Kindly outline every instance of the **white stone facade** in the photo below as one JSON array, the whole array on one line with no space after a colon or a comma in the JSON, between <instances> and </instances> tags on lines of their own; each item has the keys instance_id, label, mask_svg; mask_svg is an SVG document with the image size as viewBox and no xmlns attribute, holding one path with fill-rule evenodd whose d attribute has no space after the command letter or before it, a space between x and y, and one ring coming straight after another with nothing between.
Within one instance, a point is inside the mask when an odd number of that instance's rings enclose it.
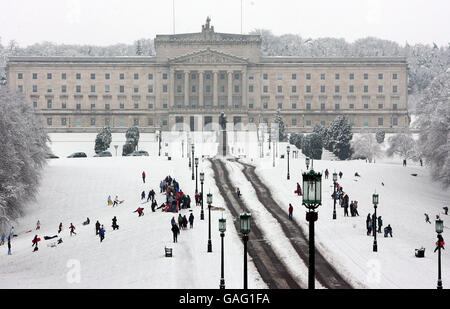
<instances>
[{"instance_id":1,"label":"white stone facade","mask_svg":"<svg viewBox=\"0 0 450 309\"><path fill-rule=\"evenodd\" d=\"M152 132L160 126L165 129L210 130L210 123L217 125L219 114L224 111L229 122L233 122L243 127L250 123L272 122L275 113L279 108L289 131L310 132L316 123L327 124L342 113L354 124L355 131L364 129L394 132L409 126L409 119L407 107L407 60L401 57L347 58L264 57L260 55L261 36L216 33L207 21L200 33L168 35L158 35L155 39L156 57L11 57L8 62L8 84L11 90L20 90L45 117L50 132L94 132L107 124L115 131L123 131L136 124L142 131Z\"/></svg>"}]
</instances>

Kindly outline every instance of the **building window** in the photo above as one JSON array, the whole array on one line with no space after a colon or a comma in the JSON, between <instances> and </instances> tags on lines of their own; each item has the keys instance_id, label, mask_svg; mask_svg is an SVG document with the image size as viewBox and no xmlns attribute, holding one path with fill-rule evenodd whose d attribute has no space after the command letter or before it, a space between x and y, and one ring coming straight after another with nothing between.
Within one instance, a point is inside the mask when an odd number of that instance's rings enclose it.
<instances>
[{"instance_id":1,"label":"building window","mask_svg":"<svg viewBox=\"0 0 450 309\"><path fill-rule=\"evenodd\" d=\"M95 101L91 101L91 102L90 106L91 110L95 110L96 106Z\"/></svg>"},{"instance_id":2,"label":"building window","mask_svg":"<svg viewBox=\"0 0 450 309\"><path fill-rule=\"evenodd\" d=\"M148 93L153 93L153 85L149 85L148 88Z\"/></svg>"},{"instance_id":3,"label":"building window","mask_svg":"<svg viewBox=\"0 0 450 309\"><path fill-rule=\"evenodd\" d=\"M335 93L339 93L340 91L340 87L341 86L337 85L335 87Z\"/></svg>"},{"instance_id":4,"label":"building window","mask_svg":"<svg viewBox=\"0 0 450 309\"><path fill-rule=\"evenodd\" d=\"M90 89L91 87L91 93L95 93L95 85L91 85Z\"/></svg>"},{"instance_id":5,"label":"building window","mask_svg":"<svg viewBox=\"0 0 450 309\"><path fill-rule=\"evenodd\" d=\"M61 79L64 80L66 80L67 76L66 77L66 73L62 73L61 75Z\"/></svg>"},{"instance_id":6,"label":"building window","mask_svg":"<svg viewBox=\"0 0 450 309\"><path fill-rule=\"evenodd\" d=\"M196 91L196 86L192 86L191 89L192 91L190 92L195 93Z\"/></svg>"},{"instance_id":7,"label":"building window","mask_svg":"<svg viewBox=\"0 0 450 309\"><path fill-rule=\"evenodd\" d=\"M363 126L369 126L369 122L368 118L364 118L363 121Z\"/></svg>"},{"instance_id":8,"label":"building window","mask_svg":"<svg viewBox=\"0 0 450 309\"><path fill-rule=\"evenodd\" d=\"M368 73L364 73L363 76L364 80L368 80Z\"/></svg>"},{"instance_id":9,"label":"building window","mask_svg":"<svg viewBox=\"0 0 450 309\"><path fill-rule=\"evenodd\" d=\"M249 79L250 80L254 80L254 75L253 74L249 74L248 80Z\"/></svg>"},{"instance_id":10,"label":"building window","mask_svg":"<svg viewBox=\"0 0 450 309\"><path fill-rule=\"evenodd\" d=\"M335 110L339 110L340 108L340 103L335 103Z\"/></svg>"},{"instance_id":11,"label":"building window","mask_svg":"<svg viewBox=\"0 0 450 309\"><path fill-rule=\"evenodd\" d=\"M105 103L105 110L110 110L110 103Z\"/></svg>"},{"instance_id":12,"label":"building window","mask_svg":"<svg viewBox=\"0 0 450 309\"><path fill-rule=\"evenodd\" d=\"M378 103L378 109L383 109L383 103Z\"/></svg>"},{"instance_id":13,"label":"building window","mask_svg":"<svg viewBox=\"0 0 450 309\"><path fill-rule=\"evenodd\" d=\"M119 103L119 107L120 109L124 109L125 106L124 101L120 101Z\"/></svg>"},{"instance_id":14,"label":"building window","mask_svg":"<svg viewBox=\"0 0 450 309\"><path fill-rule=\"evenodd\" d=\"M134 86L134 93L139 93L139 87L138 86Z\"/></svg>"},{"instance_id":15,"label":"building window","mask_svg":"<svg viewBox=\"0 0 450 309\"><path fill-rule=\"evenodd\" d=\"M18 79L21 79L19 80L23 79L23 73L18 73Z\"/></svg>"},{"instance_id":16,"label":"building window","mask_svg":"<svg viewBox=\"0 0 450 309\"><path fill-rule=\"evenodd\" d=\"M95 118L91 118L90 122L91 124L91 126L95 126L96 122L96 119Z\"/></svg>"},{"instance_id":17,"label":"building window","mask_svg":"<svg viewBox=\"0 0 450 309\"><path fill-rule=\"evenodd\" d=\"M268 102L264 102L263 105L263 109L268 109Z\"/></svg>"},{"instance_id":18,"label":"building window","mask_svg":"<svg viewBox=\"0 0 450 309\"><path fill-rule=\"evenodd\" d=\"M153 109L153 105L154 107L153 103L153 102L154 101L150 100L148 102L148 109Z\"/></svg>"},{"instance_id":19,"label":"building window","mask_svg":"<svg viewBox=\"0 0 450 309\"><path fill-rule=\"evenodd\" d=\"M292 80L296 80L296 75L294 72L292 75Z\"/></svg>"},{"instance_id":20,"label":"building window","mask_svg":"<svg viewBox=\"0 0 450 309\"><path fill-rule=\"evenodd\" d=\"M253 99L249 99L249 109L253 109L254 107L254 100Z\"/></svg>"},{"instance_id":21,"label":"building window","mask_svg":"<svg viewBox=\"0 0 450 309\"><path fill-rule=\"evenodd\" d=\"M292 103L292 109L296 109L297 108L297 104L296 103Z\"/></svg>"},{"instance_id":22,"label":"building window","mask_svg":"<svg viewBox=\"0 0 450 309\"><path fill-rule=\"evenodd\" d=\"M52 118L47 118L47 124L48 126L52 126Z\"/></svg>"},{"instance_id":23,"label":"building window","mask_svg":"<svg viewBox=\"0 0 450 309\"><path fill-rule=\"evenodd\" d=\"M153 126L153 118L148 118L148 122L147 120L148 126Z\"/></svg>"},{"instance_id":24,"label":"building window","mask_svg":"<svg viewBox=\"0 0 450 309\"><path fill-rule=\"evenodd\" d=\"M306 119L306 126L311 126L312 124L311 120L310 119Z\"/></svg>"},{"instance_id":25,"label":"building window","mask_svg":"<svg viewBox=\"0 0 450 309\"><path fill-rule=\"evenodd\" d=\"M320 87L320 91L321 93L325 93L326 89L325 85L321 85Z\"/></svg>"},{"instance_id":26,"label":"building window","mask_svg":"<svg viewBox=\"0 0 450 309\"><path fill-rule=\"evenodd\" d=\"M168 108L168 102L166 98L164 99L163 100L163 108L166 109Z\"/></svg>"},{"instance_id":27,"label":"building window","mask_svg":"<svg viewBox=\"0 0 450 309\"><path fill-rule=\"evenodd\" d=\"M349 93L354 93L354 85L349 85Z\"/></svg>"},{"instance_id":28,"label":"building window","mask_svg":"<svg viewBox=\"0 0 450 309\"><path fill-rule=\"evenodd\" d=\"M364 85L364 90L363 88L364 93L368 93L368 85Z\"/></svg>"},{"instance_id":29,"label":"building window","mask_svg":"<svg viewBox=\"0 0 450 309\"><path fill-rule=\"evenodd\" d=\"M306 110L311 110L311 103L306 103Z\"/></svg>"},{"instance_id":30,"label":"building window","mask_svg":"<svg viewBox=\"0 0 450 309\"><path fill-rule=\"evenodd\" d=\"M108 93L110 92L110 85L105 85L105 92Z\"/></svg>"},{"instance_id":31,"label":"building window","mask_svg":"<svg viewBox=\"0 0 450 309\"><path fill-rule=\"evenodd\" d=\"M393 73L392 75L392 79L397 80L397 76L398 78L397 73Z\"/></svg>"},{"instance_id":32,"label":"building window","mask_svg":"<svg viewBox=\"0 0 450 309\"><path fill-rule=\"evenodd\" d=\"M77 93L81 93L81 85L76 85L76 91Z\"/></svg>"},{"instance_id":33,"label":"building window","mask_svg":"<svg viewBox=\"0 0 450 309\"><path fill-rule=\"evenodd\" d=\"M32 87L32 91L34 92L38 92L38 90L37 85L33 85Z\"/></svg>"},{"instance_id":34,"label":"building window","mask_svg":"<svg viewBox=\"0 0 450 309\"><path fill-rule=\"evenodd\" d=\"M38 106L38 102L35 100L33 100L33 108L37 108Z\"/></svg>"},{"instance_id":35,"label":"building window","mask_svg":"<svg viewBox=\"0 0 450 309\"><path fill-rule=\"evenodd\" d=\"M168 124L168 120L165 118L162 119L162 124L163 126L167 126Z\"/></svg>"},{"instance_id":36,"label":"building window","mask_svg":"<svg viewBox=\"0 0 450 309\"><path fill-rule=\"evenodd\" d=\"M138 73L134 73L134 80L138 80L139 78L139 74Z\"/></svg>"},{"instance_id":37,"label":"building window","mask_svg":"<svg viewBox=\"0 0 450 309\"><path fill-rule=\"evenodd\" d=\"M382 117L379 117L378 120L378 126L383 126L383 123L384 121Z\"/></svg>"},{"instance_id":38,"label":"building window","mask_svg":"<svg viewBox=\"0 0 450 309\"><path fill-rule=\"evenodd\" d=\"M38 74L36 73L32 73L32 79L37 79L38 78Z\"/></svg>"},{"instance_id":39,"label":"building window","mask_svg":"<svg viewBox=\"0 0 450 309\"><path fill-rule=\"evenodd\" d=\"M393 87L393 93L397 93L398 91L398 87L399 86L395 85Z\"/></svg>"},{"instance_id":40,"label":"building window","mask_svg":"<svg viewBox=\"0 0 450 309\"><path fill-rule=\"evenodd\" d=\"M291 122L292 124L292 126L297 126L297 119L296 118L292 118Z\"/></svg>"},{"instance_id":41,"label":"building window","mask_svg":"<svg viewBox=\"0 0 450 309\"><path fill-rule=\"evenodd\" d=\"M283 103L281 102L280 101L277 105L278 109L282 109L282 107Z\"/></svg>"},{"instance_id":42,"label":"building window","mask_svg":"<svg viewBox=\"0 0 450 309\"><path fill-rule=\"evenodd\" d=\"M335 79L338 80L340 79L340 74L339 73L335 73Z\"/></svg>"},{"instance_id":43,"label":"building window","mask_svg":"<svg viewBox=\"0 0 450 309\"><path fill-rule=\"evenodd\" d=\"M52 86L50 85L48 85L47 90L48 93L51 93L52 91Z\"/></svg>"},{"instance_id":44,"label":"building window","mask_svg":"<svg viewBox=\"0 0 450 309\"><path fill-rule=\"evenodd\" d=\"M76 79L79 80L81 79L81 73L76 73Z\"/></svg>"},{"instance_id":45,"label":"building window","mask_svg":"<svg viewBox=\"0 0 450 309\"><path fill-rule=\"evenodd\" d=\"M119 75L119 79L122 80L124 80L124 73L120 73Z\"/></svg>"},{"instance_id":46,"label":"building window","mask_svg":"<svg viewBox=\"0 0 450 309\"><path fill-rule=\"evenodd\" d=\"M105 126L110 126L110 119L109 118L105 118Z\"/></svg>"},{"instance_id":47,"label":"building window","mask_svg":"<svg viewBox=\"0 0 450 309\"><path fill-rule=\"evenodd\" d=\"M281 74L277 74L277 80L282 80L283 78L282 74L280 73Z\"/></svg>"},{"instance_id":48,"label":"building window","mask_svg":"<svg viewBox=\"0 0 450 309\"><path fill-rule=\"evenodd\" d=\"M134 101L134 109L139 109L139 101Z\"/></svg>"},{"instance_id":49,"label":"building window","mask_svg":"<svg viewBox=\"0 0 450 309\"><path fill-rule=\"evenodd\" d=\"M194 80L196 79L196 73L192 73L191 75L191 79Z\"/></svg>"},{"instance_id":50,"label":"building window","mask_svg":"<svg viewBox=\"0 0 450 309\"><path fill-rule=\"evenodd\" d=\"M67 86L66 85L62 85L61 87L61 91L62 93L66 93L67 91Z\"/></svg>"},{"instance_id":51,"label":"building window","mask_svg":"<svg viewBox=\"0 0 450 309\"><path fill-rule=\"evenodd\" d=\"M263 74L263 79L266 80L268 80L268 74L266 73Z\"/></svg>"},{"instance_id":52,"label":"building window","mask_svg":"<svg viewBox=\"0 0 450 309\"><path fill-rule=\"evenodd\" d=\"M383 87L384 86L380 85L378 87L378 93L383 93Z\"/></svg>"},{"instance_id":53,"label":"building window","mask_svg":"<svg viewBox=\"0 0 450 309\"><path fill-rule=\"evenodd\" d=\"M325 80L326 76L326 74L325 73L321 73L320 75L320 79L323 80Z\"/></svg>"},{"instance_id":54,"label":"building window","mask_svg":"<svg viewBox=\"0 0 450 309\"><path fill-rule=\"evenodd\" d=\"M206 91L206 93L211 93L211 86L210 85L206 85L205 89Z\"/></svg>"},{"instance_id":55,"label":"building window","mask_svg":"<svg viewBox=\"0 0 450 309\"><path fill-rule=\"evenodd\" d=\"M354 103L349 103L349 109L354 109Z\"/></svg>"},{"instance_id":56,"label":"building window","mask_svg":"<svg viewBox=\"0 0 450 309\"><path fill-rule=\"evenodd\" d=\"M398 124L398 118L394 117L392 120L392 122L393 126L397 126Z\"/></svg>"},{"instance_id":57,"label":"building window","mask_svg":"<svg viewBox=\"0 0 450 309\"><path fill-rule=\"evenodd\" d=\"M368 109L369 108L369 104L368 103L364 103L363 106L364 109Z\"/></svg>"},{"instance_id":58,"label":"building window","mask_svg":"<svg viewBox=\"0 0 450 309\"><path fill-rule=\"evenodd\" d=\"M277 87L277 91L278 93L282 93L282 86L280 85L278 86Z\"/></svg>"},{"instance_id":59,"label":"building window","mask_svg":"<svg viewBox=\"0 0 450 309\"><path fill-rule=\"evenodd\" d=\"M76 103L76 110L81 110L81 103Z\"/></svg>"},{"instance_id":60,"label":"building window","mask_svg":"<svg viewBox=\"0 0 450 309\"><path fill-rule=\"evenodd\" d=\"M220 79L223 80L225 79L225 73L220 73L219 76L220 74Z\"/></svg>"},{"instance_id":61,"label":"building window","mask_svg":"<svg viewBox=\"0 0 450 309\"><path fill-rule=\"evenodd\" d=\"M311 73L306 73L306 80L311 80Z\"/></svg>"},{"instance_id":62,"label":"building window","mask_svg":"<svg viewBox=\"0 0 450 309\"><path fill-rule=\"evenodd\" d=\"M211 75L208 73L205 74L205 79L208 80L212 79L211 78Z\"/></svg>"},{"instance_id":63,"label":"building window","mask_svg":"<svg viewBox=\"0 0 450 309\"><path fill-rule=\"evenodd\" d=\"M378 74L378 79L381 80L383 79L383 74L381 73Z\"/></svg>"},{"instance_id":64,"label":"building window","mask_svg":"<svg viewBox=\"0 0 450 309\"><path fill-rule=\"evenodd\" d=\"M239 86L237 85L234 86L234 91L235 93L239 93Z\"/></svg>"},{"instance_id":65,"label":"building window","mask_svg":"<svg viewBox=\"0 0 450 309\"><path fill-rule=\"evenodd\" d=\"M253 93L254 89L254 86L253 85L249 85L249 93Z\"/></svg>"},{"instance_id":66,"label":"building window","mask_svg":"<svg viewBox=\"0 0 450 309\"><path fill-rule=\"evenodd\" d=\"M61 118L61 124L62 126L66 126L67 120L66 118Z\"/></svg>"},{"instance_id":67,"label":"building window","mask_svg":"<svg viewBox=\"0 0 450 309\"><path fill-rule=\"evenodd\" d=\"M350 73L349 75L349 79L352 80L354 80L354 73Z\"/></svg>"},{"instance_id":68,"label":"building window","mask_svg":"<svg viewBox=\"0 0 450 309\"><path fill-rule=\"evenodd\" d=\"M294 86L296 85L292 86L292 93L296 93L296 86Z\"/></svg>"},{"instance_id":69,"label":"building window","mask_svg":"<svg viewBox=\"0 0 450 309\"><path fill-rule=\"evenodd\" d=\"M52 73L47 73L47 79L50 79L48 80L52 79Z\"/></svg>"},{"instance_id":70,"label":"building window","mask_svg":"<svg viewBox=\"0 0 450 309\"><path fill-rule=\"evenodd\" d=\"M322 111L326 109L326 103L322 102L320 105L320 107Z\"/></svg>"},{"instance_id":71,"label":"building window","mask_svg":"<svg viewBox=\"0 0 450 309\"><path fill-rule=\"evenodd\" d=\"M47 101L47 108L50 109L52 108L52 101L53 100L49 99Z\"/></svg>"},{"instance_id":72,"label":"building window","mask_svg":"<svg viewBox=\"0 0 450 309\"><path fill-rule=\"evenodd\" d=\"M95 80L96 76L95 78L95 73L91 73L90 76L91 80Z\"/></svg>"},{"instance_id":73,"label":"building window","mask_svg":"<svg viewBox=\"0 0 450 309\"><path fill-rule=\"evenodd\" d=\"M124 93L124 85L120 85L119 87L119 91L120 93Z\"/></svg>"},{"instance_id":74,"label":"building window","mask_svg":"<svg viewBox=\"0 0 450 309\"><path fill-rule=\"evenodd\" d=\"M311 87L312 86L308 85L306 87L306 93L311 93Z\"/></svg>"},{"instance_id":75,"label":"building window","mask_svg":"<svg viewBox=\"0 0 450 309\"><path fill-rule=\"evenodd\" d=\"M110 78L110 73L105 73L105 80L109 80Z\"/></svg>"},{"instance_id":76,"label":"building window","mask_svg":"<svg viewBox=\"0 0 450 309\"><path fill-rule=\"evenodd\" d=\"M62 109L66 109L67 107L67 103L64 99L61 103L61 107Z\"/></svg>"},{"instance_id":77,"label":"building window","mask_svg":"<svg viewBox=\"0 0 450 309\"><path fill-rule=\"evenodd\" d=\"M263 86L263 91L264 93L268 93L268 86L266 85Z\"/></svg>"},{"instance_id":78,"label":"building window","mask_svg":"<svg viewBox=\"0 0 450 309\"><path fill-rule=\"evenodd\" d=\"M168 91L168 86L167 85L163 85L163 93L167 93Z\"/></svg>"}]
</instances>

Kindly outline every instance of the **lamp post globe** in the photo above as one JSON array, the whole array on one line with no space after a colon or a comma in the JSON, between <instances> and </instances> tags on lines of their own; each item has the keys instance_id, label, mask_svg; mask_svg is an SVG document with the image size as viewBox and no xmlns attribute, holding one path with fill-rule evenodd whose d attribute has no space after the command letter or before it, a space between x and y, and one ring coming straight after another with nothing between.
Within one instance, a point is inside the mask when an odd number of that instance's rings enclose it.
<instances>
[{"instance_id":1,"label":"lamp post globe","mask_svg":"<svg viewBox=\"0 0 450 309\"><path fill-rule=\"evenodd\" d=\"M290 152L290 145L287 145L286 149L287 153L287 180L290 180L289 162Z\"/></svg>"},{"instance_id":2,"label":"lamp post globe","mask_svg":"<svg viewBox=\"0 0 450 309\"><path fill-rule=\"evenodd\" d=\"M305 162L307 169L308 170L309 169L310 159L309 157L306 157Z\"/></svg>"}]
</instances>

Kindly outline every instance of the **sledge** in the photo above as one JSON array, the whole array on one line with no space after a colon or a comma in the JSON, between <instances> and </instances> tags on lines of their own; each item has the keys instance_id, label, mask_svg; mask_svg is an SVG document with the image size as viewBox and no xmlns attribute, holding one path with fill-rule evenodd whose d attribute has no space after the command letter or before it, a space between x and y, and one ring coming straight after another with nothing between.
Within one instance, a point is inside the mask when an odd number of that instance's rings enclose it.
<instances>
[{"instance_id":1,"label":"sledge","mask_svg":"<svg viewBox=\"0 0 450 309\"><path fill-rule=\"evenodd\" d=\"M42 239L39 238L37 238L37 242L38 242ZM33 241L32 239L32 243L35 243Z\"/></svg>"},{"instance_id":2,"label":"sledge","mask_svg":"<svg viewBox=\"0 0 450 309\"><path fill-rule=\"evenodd\" d=\"M113 205L113 201L111 200L108 201L108 206L112 206Z\"/></svg>"},{"instance_id":3,"label":"sledge","mask_svg":"<svg viewBox=\"0 0 450 309\"><path fill-rule=\"evenodd\" d=\"M32 232L32 230L28 230L28 231L25 232L28 233Z\"/></svg>"}]
</instances>

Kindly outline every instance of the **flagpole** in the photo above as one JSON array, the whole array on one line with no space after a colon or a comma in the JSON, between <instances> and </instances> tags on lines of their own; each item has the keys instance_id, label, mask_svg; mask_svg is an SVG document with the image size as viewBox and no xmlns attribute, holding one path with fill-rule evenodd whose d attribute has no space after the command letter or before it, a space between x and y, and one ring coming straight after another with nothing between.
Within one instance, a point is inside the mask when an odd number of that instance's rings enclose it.
<instances>
[{"instance_id":1,"label":"flagpole","mask_svg":"<svg viewBox=\"0 0 450 309\"><path fill-rule=\"evenodd\" d=\"M241 0L241 34L243 34L243 0Z\"/></svg>"},{"instance_id":2,"label":"flagpole","mask_svg":"<svg viewBox=\"0 0 450 309\"><path fill-rule=\"evenodd\" d=\"M175 34L175 0L173 0L173 34Z\"/></svg>"}]
</instances>

